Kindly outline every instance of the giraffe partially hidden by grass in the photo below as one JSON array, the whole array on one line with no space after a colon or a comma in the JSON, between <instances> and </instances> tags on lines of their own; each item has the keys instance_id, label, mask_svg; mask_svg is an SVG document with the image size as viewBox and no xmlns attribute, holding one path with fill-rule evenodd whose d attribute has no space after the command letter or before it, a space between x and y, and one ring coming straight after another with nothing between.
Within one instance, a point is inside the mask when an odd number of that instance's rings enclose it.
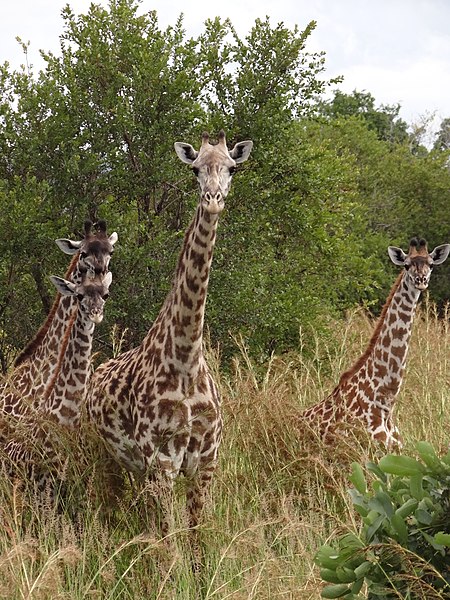
<instances>
[{"instance_id":1,"label":"giraffe partially hidden by grass","mask_svg":"<svg viewBox=\"0 0 450 600\"><path fill-rule=\"evenodd\" d=\"M205 495L216 466L222 426L219 392L207 366L202 347L205 305L217 225L236 165L247 160L252 148L252 141L238 142L230 152L226 147L225 133L221 131L217 145L210 144L208 134L204 134L199 152L187 143L175 143L175 150L180 160L191 165L200 185L200 200L193 219L186 232L172 287L155 321L140 346L104 363L93 375L87 399L88 415L96 425L115 459L128 470L140 474L156 473L162 486L170 489L173 481L179 474L185 474L187 483L187 507L190 527L197 527ZM170 530L170 511L166 511L162 526L163 535Z\"/></svg>"},{"instance_id":2,"label":"giraffe partially hidden by grass","mask_svg":"<svg viewBox=\"0 0 450 600\"><path fill-rule=\"evenodd\" d=\"M9 418L10 429L8 437L3 441L5 454L9 458L11 465L15 465L38 480L39 487L43 489L49 480L51 466L52 473L65 460L65 456L59 457L56 450L58 434L62 431L54 428L49 422L72 429L78 426L80 419L80 409L86 390L86 385L89 375L93 337L95 326L103 321L104 307L113 275L109 271L104 275L98 275L84 283L76 284L59 277L52 276L51 280L62 296L75 298L76 307L67 326L64 338L61 342L62 349L59 358L59 362L39 401L38 409L25 402L21 405L20 414L12 413L7 404L3 406L4 414L13 416Z\"/></svg>"},{"instance_id":3,"label":"giraffe partially hidden by grass","mask_svg":"<svg viewBox=\"0 0 450 600\"><path fill-rule=\"evenodd\" d=\"M16 359L13 372L7 377L0 390L0 438L5 455L16 464L28 471L31 462L29 448L35 446L36 440L43 441L45 460L52 454L49 440L40 424L50 418L59 424L74 427L79 424L79 415L89 373L94 325L102 320L103 308L111 280L111 274L108 270L117 234L106 235L106 222L100 220L94 231L92 222L86 220L84 238L80 241L57 239L57 244L64 252L74 256L65 275L70 281L58 278L52 280L59 291L48 317L32 340Z\"/></svg>"},{"instance_id":4,"label":"giraffe partially hidden by grass","mask_svg":"<svg viewBox=\"0 0 450 600\"><path fill-rule=\"evenodd\" d=\"M300 418L318 432L326 440L330 439L337 427L357 419L361 421L372 439L377 440L387 447L401 446L401 439L393 418L394 405L402 383L415 311L419 296L428 286L433 266L442 264L448 257L450 250L450 244L444 244L437 247L429 254L425 240L412 239L408 254L398 247L389 247L388 252L393 264L405 267L393 285L367 348L350 369L343 373L338 384L332 393L324 400L306 410Z\"/></svg>"}]
</instances>

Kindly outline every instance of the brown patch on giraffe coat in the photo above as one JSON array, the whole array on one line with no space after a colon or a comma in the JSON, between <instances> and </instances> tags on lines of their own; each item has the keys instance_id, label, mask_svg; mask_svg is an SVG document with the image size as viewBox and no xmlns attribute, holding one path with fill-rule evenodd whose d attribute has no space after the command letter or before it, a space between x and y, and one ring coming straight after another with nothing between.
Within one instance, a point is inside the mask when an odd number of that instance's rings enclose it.
<instances>
[{"instance_id":1,"label":"brown patch on giraffe coat","mask_svg":"<svg viewBox=\"0 0 450 600\"><path fill-rule=\"evenodd\" d=\"M193 306L193 302L192 300L182 288L180 295L180 300L183 305L189 310L192 310Z\"/></svg>"},{"instance_id":2,"label":"brown patch on giraffe coat","mask_svg":"<svg viewBox=\"0 0 450 600\"><path fill-rule=\"evenodd\" d=\"M392 330L392 335L394 339L398 339L404 337L408 334L408 329L405 328L407 327L403 327L397 326L399 327L394 327Z\"/></svg>"},{"instance_id":3,"label":"brown patch on giraffe coat","mask_svg":"<svg viewBox=\"0 0 450 600\"><path fill-rule=\"evenodd\" d=\"M191 259L193 267L199 271L202 271L206 263L206 260L203 254L197 252L193 250L191 252Z\"/></svg>"},{"instance_id":4,"label":"brown patch on giraffe coat","mask_svg":"<svg viewBox=\"0 0 450 600\"><path fill-rule=\"evenodd\" d=\"M390 334L388 331L381 339L380 341L381 345L388 349L389 348L390 348L392 343L392 339Z\"/></svg>"},{"instance_id":5,"label":"brown patch on giraffe coat","mask_svg":"<svg viewBox=\"0 0 450 600\"><path fill-rule=\"evenodd\" d=\"M392 345L391 350L392 355L398 358L402 359L405 355L405 348L402 346L393 346Z\"/></svg>"},{"instance_id":6,"label":"brown patch on giraffe coat","mask_svg":"<svg viewBox=\"0 0 450 600\"><path fill-rule=\"evenodd\" d=\"M381 379L383 379L387 374L387 367L386 365L378 364L375 367L375 375ZM387 365L387 360L386 363Z\"/></svg>"},{"instance_id":7,"label":"brown patch on giraffe coat","mask_svg":"<svg viewBox=\"0 0 450 600\"><path fill-rule=\"evenodd\" d=\"M198 283L197 284L194 278L187 277L186 280L186 285L189 290L190 291L195 294L198 292L200 287Z\"/></svg>"}]
</instances>

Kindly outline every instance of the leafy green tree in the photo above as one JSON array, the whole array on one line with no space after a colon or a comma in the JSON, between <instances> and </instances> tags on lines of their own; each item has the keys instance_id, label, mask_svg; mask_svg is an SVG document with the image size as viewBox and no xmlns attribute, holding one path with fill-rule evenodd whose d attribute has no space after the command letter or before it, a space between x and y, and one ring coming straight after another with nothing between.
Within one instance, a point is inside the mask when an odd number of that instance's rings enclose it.
<instances>
[{"instance_id":1,"label":"leafy green tree","mask_svg":"<svg viewBox=\"0 0 450 600\"><path fill-rule=\"evenodd\" d=\"M450 118L445 118L447 119L442 120L439 131L437 132L435 142L433 147L437 150L446 151L450 150Z\"/></svg>"},{"instance_id":2,"label":"leafy green tree","mask_svg":"<svg viewBox=\"0 0 450 600\"><path fill-rule=\"evenodd\" d=\"M214 268L217 285L211 289L210 306L219 306L239 300L233 326L246 322L255 290L262 289L261 303L272 289L271 271L272 259L281 243L268 223L274 209L282 210L289 200L278 195L278 206L252 200L266 197L275 183L269 172L273 166L281 173L280 148L289 141L292 123L309 111L314 100L328 84L318 77L323 69L323 56L305 53L305 45L314 23L302 32L285 28L282 24L272 28L268 20L257 22L245 40L240 40L229 21L209 21L199 39L186 39L180 18L173 27L160 31L156 13L139 14L139 3L132 0L111 0L108 8L92 5L86 15L76 16L68 6L63 11L64 28L59 56L43 53L47 67L36 78L30 72L10 72L5 65L2 72L0 179L4 182L4 198L17 203L18 218L3 217L11 235L4 243L30 249L30 236L40 271L33 268L25 254L15 289L21 288L25 280L33 281L41 301L43 308L51 291L44 278L51 272L62 273L66 261L53 246L53 238L76 234L86 216L105 219L119 234L119 245L113 261L114 281L108 319L129 331L126 344L138 344L158 310L168 289L183 233L196 199L194 178L178 168L172 142L181 139L197 144L202 130L226 128L230 144L245 137L253 139L257 150L251 165L236 178L222 252L233 257L233 270L220 257L220 244ZM222 325L223 311L209 311L209 323L216 340L228 339ZM24 343L45 312L37 309L29 326L14 337L19 346ZM17 310L19 298L9 285L5 293L12 311ZM257 344L264 351L272 346L277 333L272 327L269 341L262 335ZM6 283L9 266L5 261L2 267ZM245 294L235 294L245 280ZM243 234L249 241L247 249L242 246ZM286 312L286 326L293 309Z\"/></svg>"},{"instance_id":3,"label":"leafy green tree","mask_svg":"<svg viewBox=\"0 0 450 600\"><path fill-rule=\"evenodd\" d=\"M395 143L401 143L408 140L407 123L403 120L399 118L400 105L381 105L378 109L375 105L375 98L369 92L359 92L355 90L352 94L346 94L338 90L334 94L333 99L319 104L319 113L329 118L338 118L356 116L360 116L364 121L369 129L376 132L378 139Z\"/></svg>"}]
</instances>

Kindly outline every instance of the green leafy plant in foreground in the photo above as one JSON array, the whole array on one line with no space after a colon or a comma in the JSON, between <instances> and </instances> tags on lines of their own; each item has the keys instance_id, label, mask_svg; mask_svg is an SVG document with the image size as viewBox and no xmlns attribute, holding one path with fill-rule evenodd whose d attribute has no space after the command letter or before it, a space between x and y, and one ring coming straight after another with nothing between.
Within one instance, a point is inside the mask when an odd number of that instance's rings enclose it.
<instances>
[{"instance_id":1,"label":"green leafy plant in foreground","mask_svg":"<svg viewBox=\"0 0 450 600\"><path fill-rule=\"evenodd\" d=\"M354 487L349 491L356 511L362 516L362 526L358 535L351 532L341 536L334 545L322 545L314 561L320 566L322 579L329 583L322 591L322 598L343 598L354 600L365 597L361 593L365 585L369 599L419 599L450 598L450 451L440 459L433 448L428 442L417 442L418 459L404 455L385 455L378 464L368 463L366 467L373 477L369 485L361 466L353 462L350 479Z\"/></svg>"}]
</instances>

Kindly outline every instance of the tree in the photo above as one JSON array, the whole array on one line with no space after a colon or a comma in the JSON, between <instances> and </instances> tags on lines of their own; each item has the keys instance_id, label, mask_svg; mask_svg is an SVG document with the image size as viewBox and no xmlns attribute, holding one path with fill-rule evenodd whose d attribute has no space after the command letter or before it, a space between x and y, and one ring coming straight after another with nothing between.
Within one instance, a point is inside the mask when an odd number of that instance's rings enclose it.
<instances>
[{"instance_id":1,"label":"tree","mask_svg":"<svg viewBox=\"0 0 450 600\"><path fill-rule=\"evenodd\" d=\"M258 150L244 178L237 177L234 196L229 201L230 218L223 249L235 253L234 262L239 268L231 270L216 257L217 281L227 283L212 290L211 304L234 301L236 288L241 285L245 251L239 251L242 230L247 232L256 205L241 206L241 198L265 196L270 185L268 165L279 164L280 149L289 138L292 122L310 110L313 100L328 84L318 77L323 69L323 56L305 53L305 43L314 26L313 22L302 32L279 25L272 29L268 20L257 21L245 40L240 40L229 21L209 21L198 39L185 39L181 21L161 32L156 13L139 14L139 3L132 0L111 0L108 8L92 5L86 15L75 16L68 6L63 10L64 28L59 56L43 53L47 67L35 78L32 73L2 71L0 178L4 186L5 207L12 203L14 210L1 216L10 234L4 242L4 257L12 255L12 246L24 248L23 261L13 266L18 273L15 286L6 283L11 280L6 258L0 258L10 310L14 313L18 307L17 289L24 287L24 280L34 282L35 290L27 288L29 300L40 290L42 304L47 290L42 284L47 274L64 272L64 261L53 248L53 239L76 232L85 218L105 218L119 233L119 242L113 265L112 299L106 315L129 333L126 343L139 343L168 290L184 227L194 199L192 177L180 172L173 151L173 142L181 139L197 144L202 130L225 128L230 143L245 137L253 139ZM257 225L268 217L264 206L251 233L250 256L260 257L266 248L271 248L271 232ZM30 323L14 335L18 346L23 345L43 315L37 308ZM258 280L263 269L263 285L267 287L269 266L254 264L247 281ZM211 311L211 330L222 340L221 314ZM40 272L28 265L30 241L35 250ZM246 300L238 308L237 322L246 323ZM5 330L11 329L5 319Z\"/></svg>"},{"instance_id":2,"label":"tree","mask_svg":"<svg viewBox=\"0 0 450 600\"><path fill-rule=\"evenodd\" d=\"M402 143L408 139L407 127L407 123L399 118L400 105L382 105L378 108L375 107L375 99L369 92L359 92L355 90L351 95L338 91L335 92L332 100L326 102L322 102L319 106L319 114L323 114L325 117L332 118L359 116L365 121L369 129L376 132L378 139L394 143Z\"/></svg>"},{"instance_id":3,"label":"tree","mask_svg":"<svg viewBox=\"0 0 450 600\"><path fill-rule=\"evenodd\" d=\"M445 118L447 119L442 120L439 131L436 133L436 137L433 148L437 150L444 151L450 150L450 118Z\"/></svg>"}]
</instances>

